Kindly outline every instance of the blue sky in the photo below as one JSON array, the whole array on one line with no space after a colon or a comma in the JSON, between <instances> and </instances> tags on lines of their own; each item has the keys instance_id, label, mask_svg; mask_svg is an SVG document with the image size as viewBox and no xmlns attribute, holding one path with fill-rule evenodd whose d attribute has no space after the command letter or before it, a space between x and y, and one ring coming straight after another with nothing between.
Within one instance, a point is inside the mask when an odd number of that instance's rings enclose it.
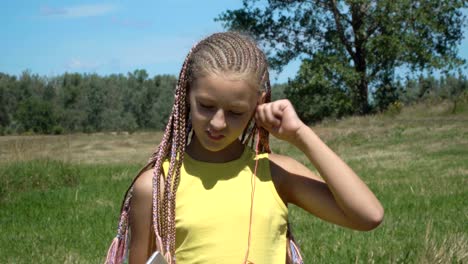
<instances>
[{"instance_id":1,"label":"blue sky","mask_svg":"<svg viewBox=\"0 0 468 264\"><path fill-rule=\"evenodd\" d=\"M0 11L1 36L0 47L0 72L18 75L25 70L42 75L53 76L68 72L88 72L104 75L115 73L125 73L138 69L146 69L151 76L157 74L178 74L185 55L196 41L214 32L223 30L221 24L212 20L223 11L241 7L241 0L211 0L195 1L183 0L161 1L59 1L43 0L39 1L3 1ZM273 74L277 82L285 82L288 77L293 78L299 66L299 61L294 61L279 75ZM468 60L468 41L465 37L460 48L460 56ZM467 69L462 70L468 75Z\"/></svg>"}]
</instances>

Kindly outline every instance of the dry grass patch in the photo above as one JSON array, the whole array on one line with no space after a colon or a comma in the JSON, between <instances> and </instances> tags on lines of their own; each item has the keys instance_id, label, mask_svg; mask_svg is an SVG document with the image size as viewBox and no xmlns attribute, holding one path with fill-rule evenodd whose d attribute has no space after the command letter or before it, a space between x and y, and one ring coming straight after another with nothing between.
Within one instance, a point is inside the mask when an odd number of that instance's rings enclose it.
<instances>
[{"instance_id":1,"label":"dry grass patch","mask_svg":"<svg viewBox=\"0 0 468 264\"><path fill-rule=\"evenodd\" d=\"M346 160L360 163L365 164L366 168L370 169L381 168L400 168L408 166L415 161L416 158L413 152L408 151L404 151L399 148L391 148L389 149L375 149L366 151L362 151L350 150ZM352 155L353 152L356 155Z\"/></svg>"},{"instance_id":2,"label":"dry grass patch","mask_svg":"<svg viewBox=\"0 0 468 264\"><path fill-rule=\"evenodd\" d=\"M29 136L6 136L0 137L0 162L3 163L41 159L49 159L75 163L93 164L100 163L144 163L148 158L157 145L162 135L162 132L142 132L131 134L120 134L108 133L63 135L53 136L49 135Z\"/></svg>"},{"instance_id":3,"label":"dry grass patch","mask_svg":"<svg viewBox=\"0 0 468 264\"><path fill-rule=\"evenodd\" d=\"M464 183L468 184L468 168L452 168L448 170L440 177L462 177Z\"/></svg>"},{"instance_id":4,"label":"dry grass patch","mask_svg":"<svg viewBox=\"0 0 468 264\"><path fill-rule=\"evenodd\" d=\"M468 237L465 233L450 234L446 235L442 240L435 239L431 237L432 233L432 222L429 222L426 229L425 242L425 246L419 259L418 263L438 264L453 263L468 263Z\"/></svg>"}]
</instances>

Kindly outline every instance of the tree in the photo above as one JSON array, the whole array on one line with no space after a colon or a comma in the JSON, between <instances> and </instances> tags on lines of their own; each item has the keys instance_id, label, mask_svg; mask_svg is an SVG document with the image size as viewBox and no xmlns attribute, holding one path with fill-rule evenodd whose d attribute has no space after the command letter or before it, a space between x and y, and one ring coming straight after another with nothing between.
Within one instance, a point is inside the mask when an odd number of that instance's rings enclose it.
<instances>
[{"instance_id":1,"label":"tree","mask_svg":"<svg viewBox=\"0 0 468 264\"><path fill-rule=\"evenodd\" d=\"M339 118L346 115L351 115L353 108L350 92L346 88L347 86L345 78L340 78L333 72L328 69L328 65L335 65L333 61L333 57L325 57L320 59L304 59L300 69L294 81L289 82L287 89L285 91L286 97L291 100L294 104L297 112L303 121L308 122L312 122L319 121L325 117L332 117Z\"/></svg>"},{"instance_id":2,"label":"tree","mask_svg":"<svg viewBox=\"0 0 468 264\"><path fill-rule=\"evenodd\" d=\"M148 88L149 84L148 75L146 71L141 69L137 69L133 73L129 72L127 75L127 88L124 92L125 94L125 98L124 111L131 113L135 117L138 127L142 128L146 127L148 121L148 117L147 112L149 107L148 103L151 99L147 98L148 92Z\"/></svg>"},{"instance_id":3,"label":"tree","mask_svg":"<svg viewBox=\"0 0 468 264\"><path fill-rule=\"evenodd\" d=\"M285 90L287 86L287 83L283 83L281 84L273 84L271 88L271 100L274 101L285 98Z\"/></svg>"},{"instance_id":4,"label":"tree","mask_svg":"<svg viewBox=\"0 0 468 264\"><path fill-rule=\"evenodd\" d=\"M0 129L5 128L10 125L12 117L12 113L13 113L17 104L16 99L13 93L16 81L16 77L12 76L2 73L0 73ZM1 135L1 130L0 133Z\"/></svg>"},{"instance_id":5,"label":"tree","mask_svg":"<svg viewBox=\"0 0 468 264\"><path fill-rule=\"evenodd\" d=\"M377 86L395 87L395 70L399 67L406 67L413 71L440 69L450 71L465 63L457 54L457 47L460 43L466 18L461 11L467 7L467 0L428 0L424 1L400 0L308 0L271 0L267 1L257 0L243 0L243 7L236 10L228 10L214 20L222 22L225 27L231 30L245 31L251 34L268 49L268 55L272 68L279 70L290 61L297 57L310 60L300 68L309 67L310 76L298 76L293 82L308 82L300 78L323 78L323 82L332 83L339 82L343 87L334 87L349 94L355 113L364 114L370 112L369 90L375 90ZM288 93L314 96L303 89L317 90L310 87L297 87ZM328 73L324 76L317 76L319 71Z\"/></svg>"},{"instance_id":6,"label":"tree","mask_svg":"<svg viewBox=\"0 0 468 264\"><path fill-rule=\"evenodd\" d=\"M445 90L447 93L448 97L453 103L453 107L451 113L454 114L457 112L457 108L459 100L460 98L460 101L466 99L468 95L468 82L467 77L460 74L457 79L455 76L447 76L445 86ZM463 98L463 94L465 95Z\"/></svg>"},{"instance_id":7,"label":"tree","mask_svg":"<svg viewBox=\"0 0 468 264\"><path fill-rule=\"evenodd\" d=\"M58 92L60 112L58 115L60 116L60 122L65 129L70 132L83 131L84 125L86 125L87 113L83 110L87 109L88 104L86 95L85 94L86 89L85 88L84 79L86 79L86 75L82 75L77 73L66 73L60 77L61 81L61 88Z\"/></svg>"},{"instance_id":8,"label":"tree","mask_svg":"<svg viewBox=\"0 0 468 264\"><path fill-rule=\"evenodd\" d=\"M155 129L164 130L172 109L174 98L174 93L177 82L177 77L170 75L157 75L152 80L154 93L150 96L153 103L152 102L150 111L148 113L150 127Z\"/></svg>"},{"instance_id":9,"label":"tree","mask_svg":"<svg viewBox=\"0 0 468 264\"><path fill-rule=\"evenodd\" d=\"M16 118L23 126L27 131L32 131L36 133L51 133L53 128L57 123L54 108L50 102L45 101L40 98L33 96L19 103L17 112L16 113Z\"/></svg>"}]
</instances>

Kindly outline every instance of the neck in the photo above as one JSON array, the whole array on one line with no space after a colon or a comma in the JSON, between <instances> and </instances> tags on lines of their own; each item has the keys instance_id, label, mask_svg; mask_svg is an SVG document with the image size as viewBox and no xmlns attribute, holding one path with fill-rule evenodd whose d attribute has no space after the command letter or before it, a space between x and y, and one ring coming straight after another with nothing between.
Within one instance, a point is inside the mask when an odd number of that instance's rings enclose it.
<instances>
[{"instance_id":1,"label":"neck","mask_svg":"<svg viewBox=\"0 0 468 264\"><path fill-rule=\"evenodd\" d=\"M236 140L224 149L215 152L208 150L201 145L196 136L194 136L189 144L186 149L186 153L192 158L196 160L204 162L217 163L223 163L238 159L244 151L245 146L238 140Z\"/></svg>"}]
</instances>

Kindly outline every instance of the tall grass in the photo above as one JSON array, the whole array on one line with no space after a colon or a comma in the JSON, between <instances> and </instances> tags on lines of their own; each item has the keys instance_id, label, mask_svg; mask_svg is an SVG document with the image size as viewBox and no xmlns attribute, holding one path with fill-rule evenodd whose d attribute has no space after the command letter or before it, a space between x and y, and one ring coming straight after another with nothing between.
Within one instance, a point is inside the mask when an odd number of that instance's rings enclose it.
<instances>
[{"instance_id":1,"label":"tall grass","mask_svg":"<svg viewBox=\"0 0 468 264\"><path fill-rule=\"evenodd\" d=\"M0 258L2 263L96 263L101 262L106 246L115 234L117 216L122 194L129 182L129 178L138 168L133 165L79 165L49 160L37 160L31 161L17 162L3 166L0 176L2 188L0 200L0 224L2 231L0 242L1 253Z\"/></svg>"},{"instance_id":2,"label":"tall grass","mask_svg":"<svg viewBox=\"0 0 468 264\"><path fill-rule=\"evenodd\" d=\"M306 263L468 263L468 110L450 114L451 104L442 102L435 105L419 105L403 108L401 113L349 118L342 120L328 120L312 128L351 165L377 195L386 209L385 220L378 229L370 232L351 231L322 221L294 206L290 206L290 216L294 233L302 248ZM97 134L93 135L0 137L0 263L102 263L108 245L115 234L118 213L122 196L131 180L160 138L160 132L128 135ZM307 165L306 158L293 147L273 139L272 144L275 152L292 156Z\"/></svg>"}]
</instances>

